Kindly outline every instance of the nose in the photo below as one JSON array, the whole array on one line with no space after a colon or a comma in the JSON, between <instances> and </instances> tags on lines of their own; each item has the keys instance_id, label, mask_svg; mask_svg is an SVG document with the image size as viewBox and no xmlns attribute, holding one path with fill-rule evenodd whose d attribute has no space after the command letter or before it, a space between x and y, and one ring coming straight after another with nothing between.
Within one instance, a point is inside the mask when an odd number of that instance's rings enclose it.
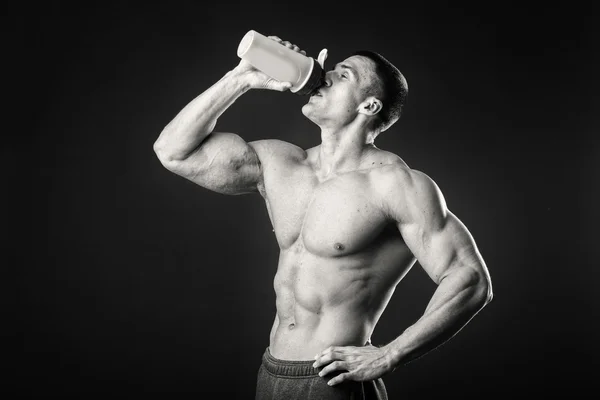
<instances>
[{"instance_id":1,"label":"nose","mask_svg":"<svg viewBox=\"0 0 600 400\"><path fill-rule=\"evenodd\" d=\"M325 74L324 82L324 86L329 87L332 85L332 76L331 76L333 72L331 71L330 71Z\"/></svg>"}]
</instances>

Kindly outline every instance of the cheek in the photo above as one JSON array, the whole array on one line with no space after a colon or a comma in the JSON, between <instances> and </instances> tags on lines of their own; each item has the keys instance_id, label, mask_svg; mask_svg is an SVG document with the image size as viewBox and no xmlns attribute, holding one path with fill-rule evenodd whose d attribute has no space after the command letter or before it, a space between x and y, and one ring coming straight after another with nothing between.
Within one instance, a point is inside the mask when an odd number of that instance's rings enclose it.
<instances>
[{"instance_id":1,"label":"cheek","mask_svg":"<svg viewBox=\"0 0 600 400\"><path fill-rule=\"evenodd\" d=\"M342 123L348 122L354 119L356 116L355 108L353 108L351 103L347 102L343 103L339 102L335 107L335 109L333 112L335 119Z\"/></svg>"},{"instance_id":2,"label":"cheek","mask_svg":"<svg viewBox=\"0 0 600 400\"><path fill-rule=\"evenodd\" d=\"M345 99L345 101L341 102L340 103L339 107L341 112L345 113L346 114L355 114L356 112L357 106L356 102L351 99Z\"/></svg>"},{"instance_id":3,"label":"cheek","mask_svg":"<svg viewBox=\"0 0 600 400\"><path fill-rule=\"evenodd\" d=\"M343 101L335 101L335 100L330 103L330 109L333 114L340 116L345 116L351 113L352 109L351 105L347 102Z\"/></svg>"},{"instance_id":4,"label":"cheek","mask_svg":"<svg viewBox=\"0 0 600 400\"><path fill-rule=\"evenodd\" d=\"M353 112L356 108L355 101L346 94L342 94L337 96L333 99L332 104L338 112L345 113L349 113Z\"/></svg>"}]
</instances>

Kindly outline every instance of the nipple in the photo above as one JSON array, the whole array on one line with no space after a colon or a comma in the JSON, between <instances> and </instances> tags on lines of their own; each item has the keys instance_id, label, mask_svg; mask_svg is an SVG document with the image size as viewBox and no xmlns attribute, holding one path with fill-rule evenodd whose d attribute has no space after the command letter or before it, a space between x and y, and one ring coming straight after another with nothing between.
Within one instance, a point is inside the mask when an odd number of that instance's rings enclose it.
<instances>
[{"instance_id":1,"label":"nipple","mask_svg":"<svg viewBox=\"0 0 600 400\"><path fill-rule=\"evenodd\" d=\"M340 243L335 243L334 248L335 246L335 249L340 251L344 250L344 246Z\"/></svg>"}]
</instances>

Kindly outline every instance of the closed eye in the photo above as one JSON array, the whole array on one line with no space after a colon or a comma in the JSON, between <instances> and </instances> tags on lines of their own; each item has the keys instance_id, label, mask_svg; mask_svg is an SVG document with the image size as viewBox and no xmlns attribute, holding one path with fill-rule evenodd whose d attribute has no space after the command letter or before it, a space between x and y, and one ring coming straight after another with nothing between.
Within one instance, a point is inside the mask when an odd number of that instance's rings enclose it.
<instances>
[{"instance_id":1,"label":"closed eye","mask_svg":"<svg viewBox=\"0 0 600 400\"><path fill-rule=\"evenodd\" d=\"M350 80L350 76L349 72L346 71L346 69L350 69L350 67L346 65L342 64L338 64L330 71L335 74L336 70L341 69L341 71L339 75L342 79L349 80Z\"/></svg>"}]
</instances>

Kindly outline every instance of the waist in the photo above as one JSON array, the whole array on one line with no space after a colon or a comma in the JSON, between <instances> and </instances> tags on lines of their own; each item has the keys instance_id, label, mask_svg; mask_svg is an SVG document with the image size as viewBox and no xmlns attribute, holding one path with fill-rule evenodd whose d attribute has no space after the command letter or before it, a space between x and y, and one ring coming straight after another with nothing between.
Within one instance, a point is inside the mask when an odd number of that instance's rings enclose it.
<instances>
[{"instance_id":1,"label":"waist","mask_svg":"<svg viewBox=\"0 0 600 400\"><path fill-rule=\"evenodd\" d=\"M372 332L372 324L368 323L369 318L355 318L348 315L337 315L335 319L331 316L309 321L296 320L292 322L284 320L275 322L270 340L270 352L274 357L286 360L312 360L316 354L321 352L330 346L361 346L370 343L370 336Z\"/></svg>"},{"instance_id":2,"label":"waist","mask_svg":"<svg viewBox=\"0 0 600 400\"><path fill-rule=\"evenodd\" d=\"M271 352L268 346L262 357L262 364L269 373L280 376L301 377L314 377L318 376L319 370L313 367L314 359L302 360L288 360L275 357Z\"/></svg>"}]
</instances>

